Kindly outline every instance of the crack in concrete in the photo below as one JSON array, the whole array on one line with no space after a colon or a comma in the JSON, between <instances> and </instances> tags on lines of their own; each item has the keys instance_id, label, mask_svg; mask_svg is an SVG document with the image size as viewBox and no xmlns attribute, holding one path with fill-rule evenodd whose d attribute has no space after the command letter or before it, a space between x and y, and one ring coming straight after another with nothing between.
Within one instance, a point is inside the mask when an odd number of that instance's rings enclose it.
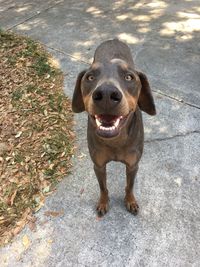
<instances>
[{"instance_id":1,"label":"crack in concrete","mask_svg":"<svg viewBox=\"0 0 200 267\"><path fill-rule=\"evenodd\" d=\"M11 30L24 23L39 15L44 12L47 11L52 8L56 6L61 3L63 3L63 0L59 1L56 3L52 5L51 5L48 7L41 10L35 11L33 14L22 21L14 25L11 25L13 26L7 28L6 31L7 31Z\"/></svg>"},{"instance_id":2,"label":"crack in concrete","mask_svg":"<svg viewBox=\"0 0 200 267\"><path fill-rule=\"evenodd\" d=\"M194 104L192 104L183 100L184 99L179 99L175 97L164 93L160 91L154 90L152 90L154 93L164 96L180 103L183 104L190 106L195 108L200 109L200 106L198 106Z\"/></svg>"},{"instance_id":3,"label":"crack in concrete","mask_svg":"<svg viewBox=\"0 0 200 267\"><path fill-rule=\"evenodd\" d=\"M62 0L42 10L38 11L37 11L31 16L27 18L21 22L18 23L8 28L6 31L13 29L27 21L28 21L46 11L58 5L64 1ZM178 102L195 108L200 109L200 106L198 106L194 104L192 104L181 99L179 99L175 97L164 93L160 91L154 90L152 90L153 92L166 97L173 100ZM60 53L74 59L78 62L88 65L90 65L90 62L88 61L82 60L60 49L54 48L49 46L45 44L45 45L47 48ZM136 59L138 53L143 49L143 44L141 47L134 57ZM66 73L63 74L66 75Z\"/></svg>"},{"instance_id":4,"label":"crack in concrete","mask_svg":"<svg viewBox=\"0 0 200 267\"><path fill-rule=\"evenodd\" d=\"M198 106L194 104L192 104L181 99L179 99L175 97L164 93L160 91L155 90L151 90L155 93L163 96L180 103L186 105L187 105L194 108L200 109L200 106ZM88 65L90 65L89 61L85 61L78 58L70 54L65 52L65 51L45 45L47 48L62 54L72 58L76 60L77 62L82 63ZM66 75L65 73L64 75Z\"/></svg>"},{"instance_id":5,"label":"crack in concrete","mask_svg":"<svg viewBox=\"0 0 200 267\"><path fill-rule=\"evenodd\" d=\"M165 141L180 137L185 137L192 134L200 134L200 130L197 130L193 131L187 132L183 134L179 134L172 136L168 137L160 138L145 140L144 143L150 143L160 141Z\"/></svg>"},{"instance_id":6,"label":"crack in concrete","mask_svg":"<svg viewBox=\"0 0 200 267\"><path fill-rule=\"evenodd\" d=\"M91 63L89 61L85 61L78 58L77 57L70 54L60 49L54 48L49 46L45 44L44 44L47 48L59 53L60 53L67 56L72 58L76 60L77 62L85 64L89 66Z\"/></svg>"}]
</instances>

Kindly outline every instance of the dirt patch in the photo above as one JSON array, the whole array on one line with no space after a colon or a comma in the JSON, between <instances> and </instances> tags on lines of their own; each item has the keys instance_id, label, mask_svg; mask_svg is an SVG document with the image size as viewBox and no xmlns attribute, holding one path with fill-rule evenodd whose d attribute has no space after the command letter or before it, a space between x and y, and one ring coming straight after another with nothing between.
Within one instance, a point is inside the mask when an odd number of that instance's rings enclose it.
<instances>
[{"instance_id":1,"label":"dirt patch","mask_svg":"<svg viewBox=\"0 0 200 267\"><path fill-rule=\"evenodd\" d=\"M59 69L54 66L53 59L45 50L41 44L35 42L31 39L0 31L0 75L1 79L0 84L0 245L7 243L14 236L19 233L26 223L34 223L34 218L32 214L40 209L44 202L46 196L55 190L56 185L69 171L71 166L70 159L73 153L73 143L74 133L71 131L72 127L72 115L70 102L63 92L63 75Z\"/></svg>"}]
</instances>

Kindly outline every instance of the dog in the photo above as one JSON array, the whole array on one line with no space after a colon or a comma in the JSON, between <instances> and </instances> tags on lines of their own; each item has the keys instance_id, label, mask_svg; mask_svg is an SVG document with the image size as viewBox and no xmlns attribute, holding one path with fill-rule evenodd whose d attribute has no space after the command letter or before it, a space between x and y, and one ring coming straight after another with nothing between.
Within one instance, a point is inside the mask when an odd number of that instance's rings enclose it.
<instances>
[{"instance_id":1,"label":"dog","mask_svg":"<svg viewBox=\"0 0 200 267\"><path fill-rule=\"evenodd\" d=\"M94 164L94 171L98 180L100 191L100 197L97 206L97 212L99 216L103 216L108 210L109 197L106 182L106 164L111 161L118 161L124 163L126 167L125 205L128 211L135 215L138 213L139 207L134 196L133 191L134 182L138 168L138 164L141 158L143 152L144 138L144 134L141 110L151 115L156 115L156 110L150 86L146 75L140 71L136 71L130 49L127 44L117 39L113 39L104 42L98 46L95 52L93 62L89 68L80 72L77 78L72 100L72 108L73 112L78 113L85 111L88 113L88 121L87 134L88 146L91 158Z\"/></svg>"}]
</instances>

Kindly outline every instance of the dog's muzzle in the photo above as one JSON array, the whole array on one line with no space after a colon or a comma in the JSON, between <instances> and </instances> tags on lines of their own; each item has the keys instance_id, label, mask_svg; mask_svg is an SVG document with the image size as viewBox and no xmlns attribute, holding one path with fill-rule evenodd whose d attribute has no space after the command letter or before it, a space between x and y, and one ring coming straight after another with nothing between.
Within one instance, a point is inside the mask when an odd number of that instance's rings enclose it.
<instances>
[{"instance_id":1,"label":"dog's muzzle","mask_svg":"<svg viewBox=\"0 0 200 267\"><path fill-rule=\"evenodd\" d=\"M96 88L92 95L92 98L95 105L103 111L108 111L114 108L118 105L119 105L122 99L122 94L114 85L110 84L105 84L105 83L100 86Z\"/></svg>"},{"instance_id":2,"label":"dog's muzzle","mask_svg":"<svg viewBox=\"0 0 200 267\"><path fill-rule=\"evenodd\" d=\"M94 125L95 125L96 129L96 134L101 137L106 138L112 138L118 136L122 127L127 119L129 115L129 114L125 116L120 116L112 115L102 114L100 115L90 115Z\"/></svg>"},{"instance_id":3,"label":"dog's muzzle","mask_svg":"<svg viewBox=\"0 0 200 267\"><path fill-rule=\"evenodd\" d=\"M97 114L92 116L93 121L96 126L96 133L100 136L106 138L110 137L114 137L118 135L123 121L124 121L125 117L118 115L115 115L115 110L119 114L119 105L121 102L123 96L119 89L112 84L108 83L103 83L103 84L97 87L94 91L92 95L92 99L94 103L96 111L97 110Z\"/></svg>"}]
</instances>

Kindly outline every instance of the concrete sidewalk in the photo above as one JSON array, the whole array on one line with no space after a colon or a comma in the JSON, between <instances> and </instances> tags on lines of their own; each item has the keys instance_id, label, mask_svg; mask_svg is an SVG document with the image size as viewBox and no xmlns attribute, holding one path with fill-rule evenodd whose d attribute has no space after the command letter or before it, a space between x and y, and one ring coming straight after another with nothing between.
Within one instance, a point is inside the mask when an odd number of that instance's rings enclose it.
<instances>
[{"instance_id":1,"label":"concrete sidewalk","mask_svg":"<svg viewBox=\"0 0 200 267\"><path fill-rule=\"evenodd\" d=\"M78 151L76 152L72 174L62 181L56 192L48 198L45 205L37 214L37 232L31 232L27 227L14 239L13 243L0 250L0 266L18 267L39 266L53 267L62 266L179 266L200 266L200 71L200 12L199 1L177 0L170 1L156 0L82 1L62 0L58 1L0 0L0 27L24 34L42 42L56 58L65 74L65 91L67 95L72 96L75 80L79 71L87 67L93 55L95 48L100 42L117 36L128 43L132 50L137 67L147 74L153 89L158 115L153 118L144 114L145 134L145 149L136 181L135 192L140 208L140 214L135 217L128 213L123 205L125 178L124 165L112 162L108 167L108 186L110 193L110 211L102 220L96 220L95 205L98 198L99 190L87 149L86 136L86 114L75 115ZM62 217L50 218L43 215L46 210L65 210ZM26 250L23 246L22 237L25 233L32 242Z\"/></svg>"}]
</instances>

